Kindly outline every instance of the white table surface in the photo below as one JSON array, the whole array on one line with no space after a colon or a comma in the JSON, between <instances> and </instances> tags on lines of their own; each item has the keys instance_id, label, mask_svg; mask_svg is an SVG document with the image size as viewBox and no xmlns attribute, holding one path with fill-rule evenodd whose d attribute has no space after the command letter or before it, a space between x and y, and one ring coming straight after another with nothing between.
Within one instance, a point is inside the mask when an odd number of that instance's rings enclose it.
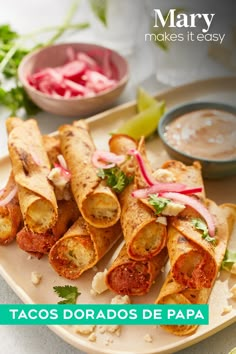
<instances>
[{"instance_id":1,"label":"white table surface","mask_svg":"<svg viewBox=\"0 0 236 354\"><path fill-rule=\"evenodd\" d=\"M20 0L0 0L0 23L9 23L15 27L15 29L22 33L46 26L60 24L70 2L69 0ZM48 354L85 354L80 351L72 347L63 341L46 327L40 326L1 326L0 331L0 354ZM155 62L152 57L152 52L150 46L143 46L143 42L138 38L135 52L129 58L131 73L130 81L125 91L117 104L123 102L129 101L135 97L136 87L140 84L150 92L157 92L166 86L157 82L154 74L155 70ZM219 333L199 343L177 353L180 354L226 354L231 349L236 346L236 324L234 324ZM59 125L69 121L64 117L54 117L47 113L40 113L37 117L40 127L43 133L54 131ZM0 276L0 303L20 303L20 300ZM7 153L4 122L8 112L0 107L0 157ZM76 34L69 38L70 40L97 41L92 30L90 29L82 33ZM86 20L88 16L86 3L82 1L76 19ZM146 28L145 19L145 15L142 22L143 28Z\"/></svg>"}]
</instances>

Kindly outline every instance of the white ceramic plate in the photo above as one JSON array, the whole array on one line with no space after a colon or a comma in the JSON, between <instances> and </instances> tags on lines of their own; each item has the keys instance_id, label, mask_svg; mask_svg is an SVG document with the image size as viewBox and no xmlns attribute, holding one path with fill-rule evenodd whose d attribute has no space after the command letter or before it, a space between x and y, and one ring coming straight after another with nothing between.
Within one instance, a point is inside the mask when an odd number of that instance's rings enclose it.
<instances>
[{"instance_id":1,"label":"white ceramic plate","mask_svg":"<svg viewBox=\"0 0 236 354\"><path fill-rule=\"evenodd\" d=\"M120 337L107 333L102 334L96 329L97 338L96 342L90 342L87 337L75 333L73 326L49 326L52 330L64 340L75 347L92 354L143 354L172 353L202 340L231 324L236 321L236 300L229 300L229 290L235 282L235 277L226 272L222 272L213 289L210 299L210 325L199 327L195 334L185 337L176 337L155 326L122 326ZM29 259L28 255L17 247L14 242L6 247L0 246L0 273L23 302L44 304L49 303L57 303L58 298L53 290L53 286L58 285L72 284L77 286L81 294L78 299L78 303L109 303L114 294L108 291L102 295L94 296L90 295L91 281L95 273L93 269L82 275L78 281L69 281L58 276L51 268L45 256L42 260ZM190 101L208 100L235 104L236 78L223 78L202 81L166 91L156 97L165 99L168 108L178 104ZM135 113L135 103L129 103L97 115L90 119L90 123L93 137L98 148L107 149L107 142L109 138L109 133L113 131L126 119ZM206 189L208 197L214 199L217 203L230 202L236 203L235 187L236 178L229 178L225 180L206 181ZM160 166L168 157L158 138L147 143L148 155L154 167ZM158 279L148 295L133 298L132 303L153 303L164 279L164 272ZM9 157L0 160L0 168L1 184L4 184L8 176L10 168ZM32 271L39 271L43 276L42 282L36 287L32 284L30 279ZM109 264L115 248L98 264L98 270L102 270ZM232 312L222 316L222 310L227 305L232 305ZM236 229L231 240L231 247L236 248ZM152 343L145 342L144 337L147 333L152 336ZM110 338L109 346L107 339Z\"/></svg>"}]
</instances>

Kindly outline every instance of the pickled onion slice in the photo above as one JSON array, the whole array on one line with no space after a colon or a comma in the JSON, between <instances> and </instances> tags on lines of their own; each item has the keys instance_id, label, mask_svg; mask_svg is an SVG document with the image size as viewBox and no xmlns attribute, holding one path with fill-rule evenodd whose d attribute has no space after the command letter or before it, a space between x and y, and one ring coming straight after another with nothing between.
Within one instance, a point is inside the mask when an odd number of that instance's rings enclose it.
<instances>
[{"instance_id":1,"label":"pickled onion slice","mask_svg":"<svg viewBox=\"0 0 236 354\"><path fill-rule=\"evenodd\" d=\"M173 192L165 192L160 194L162 197L173 200L174 201L179 202L183 204L191 207L197 211L205 220L207 224L208 228L209 235L214 238L215 232L215 226L213 218L206 207L199 201L187 195L182 194Z\"/></svg>"}]
</instances>

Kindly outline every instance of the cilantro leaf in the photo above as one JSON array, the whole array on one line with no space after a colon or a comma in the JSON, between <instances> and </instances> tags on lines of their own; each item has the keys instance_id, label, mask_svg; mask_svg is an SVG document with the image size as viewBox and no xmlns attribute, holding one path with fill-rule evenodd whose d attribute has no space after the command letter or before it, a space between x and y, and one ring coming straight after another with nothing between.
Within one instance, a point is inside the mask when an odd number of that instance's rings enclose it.
<instances>
[{"instance_id":1,"label":"cilantro leaf","mask_svg":"<svg viewBox=\"0 0 236 354\"><path fill-rule=\"evenodd\" d=\"M225 253L225 255L221 265L221 269L223 269L227 271L230 271L232 267L236 261L236 251L232 251L227 249Z\"/></svg>"},{"instance_id":2,"label":"cilantro leaf","mask_svg":"<svg viewBox=\"0 0 236 354\"><path fill-rule=\"evenodd\" d=\"M155 213L158 215L163 211L170 201L170 200L165 198L159 197L158 196L154 194L150 194L149 197L149 201L148 199L149 204L153 206L155 210Z\"/></svg>"},{"instance_id":3,"label":"cilantro leaf","mask_svg":"<svg viewBox=\"0 0 236 354\"><path fill-rule=\"evenodd\" d=\"M16 33L16 32L12 30L9 24L2 24L4 25L0 25L0 43L8 44L10 42L14 40L20 36Z\"/></svg>"},{"instance_id":4,"label":"cilantro leaf","mask_svg":"<svg viewBox=\"0 0 236 354\"><path fill-rule=\"evenodd\" d=\"M54 286L53 288L55 292L59 297L64 298L64 300L58 302L58 304L76 304L76 301L78 297L81 293L79 292L78 291L77 287L72 286L68 285L64 285L66 286Z\"/></svg>"},{"instance_id":5,"label":"cilantro leaf","mask_svg":"<svg viewBox=\"0 0 236 354\"><path fill-rule=\"evenodd\" d=\"M101 179L106 180L106 184L113 189L113 191L117 193L121 193L125 188L128 185L133 181L133 177L130 177L125 174L121 169L116 166L116 167L111 168L107 169L99 169L97 174Z\"/></svg>"},{"instance_id":6,"label":"cilantro leaf","mask_svg":"<svg viewBox=\"0 0 236 354\"><path fill-rule=\"evenodd\" d=\"M0 105L2 105L6 107L11 110L11 115L15 115L20 108L24 107L27 114L29 115L33 115L40 111L40 107L39 109L30 99L24 89L20 86L17 86L10 89L11 90L6 90L2 88L0 88Z\"/></svg>"},{"instance_id":7,"label":"cilantro leaf","mask_svg":"<svg viewBox=\"0 0 236 354\"><path fill-rule=\"evenodd\" d=\"M202 238L206 240L207 242L211 243L215 246L216 245L216 241L215 237L211 237L209 234L208 229L206 224L202 219L198 218L193 218L192 221L192 223L196 229L202 231Z\"/></svg>"}]
</instances>

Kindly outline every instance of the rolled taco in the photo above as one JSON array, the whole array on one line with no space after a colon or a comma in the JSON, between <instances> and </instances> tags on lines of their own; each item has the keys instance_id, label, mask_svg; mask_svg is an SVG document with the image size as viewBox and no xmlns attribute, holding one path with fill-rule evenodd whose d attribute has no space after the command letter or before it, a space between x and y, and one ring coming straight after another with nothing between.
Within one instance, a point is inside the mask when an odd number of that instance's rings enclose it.
<instances>
[{"instance_id":1,"label":"rolled taco","mask_svg":"<svg viewBox=\"0 0 236 354\"><path fill-rule=\"evenodd\" d=\"M18 195L20 207L22 213L25 226L33 232L42 233L46 231L55 225L57 218L57 203L53 188L48 179L48 175L50 171L50 163L46 152L43 145L43 141L36 121L32 119L24 121L17 118L12 117L7 119L6 123L9 134L8 145L14 178L18 188Z\"/></svg>"},{"instance_id":2,"label":"rolled taco","mask_svg":"<svg viewBox=\"0 0 236 354\"><path fill-rule=\"evenodd\" d=\"M215 257L215 249L214 244L204 239L202 230L197 229L194 223L196 221L204 222L201 216L195 210L188 206L186 206L184 210L174 217L169 218L168 227L167 247L169 256L172 275L176 282L193 289L210 288L213 281L217 273L217 265ZM199 186L203 188L203 191L197 196L191 196L191 198L197 198L204 206L205 202L205 196L201 174L201 168L197 162L190 166L186 166L180 162L176 161L170 161L162 166L172 172L178 182L185 183L191 188ZM216 217L212 214L213 219Z\"/></svg>"},{"instance_id":3,"label":"rolled taco","mask_svg":"<svg viewBox=\"0 0 236 354\"><path fill-rule=\"evenodd\" d=\"M115 260L112 265L109 269L106 275L106 283L109 289L114 292L121 295L138 296L148 293L157 276L159 275L168 258L167 249L165 248L157 255L148 260L144 261L136 261L128 257L126 245L124 245L121 250L118 256Z\"/></svg>"},{"instance_id":4,"label":"rolled taco","mask_svg":"<svg viewBox=\"0 0 236 354\"><path fill-rule=\"evenodd\" d=\"M90 225L81 216L77 220L65 234L61 239L59 239L51 249L49 255L49 261L51 265L58 274L68 279L78 279L82 273L91 268L106 254L121 235L121 228L119 222L116 224L108 228L96 228Z\"/></svg>"},{"instance_id":5,"label":"rolled taco","mask_svg":"<svg viewBox=\"0 0 236 354\"><path fill-rule=\"evenodd\" d=\"M194 289L185 286L175 281L171 271L170 271L162 287L159 295L155 303L160 304L205 304L207 303L213 287L217 275L216 273L210 288ZM215 249L215 258L217 266L217 274L220 269L221 264L223 260L229 239L233 229L233 225L236 221L236 205L224 204L219 207L212 201L207 200L207 204L212 213L215 215L216 220L217 232L216 237L217 241ZM166 325L162 328L173 334L181 336L189 335L195 332L198 327L197 325Z\"/></svg>"},{"instance_id":6,"label":"rolled taco","mask_svg":"<svg viewBox=\"0 0 236 354\"><path fill-rule=\"evenodd\" d=\"M153 211L152 207L146 203L132 196L132 194L135 190L146 186L140 175L139 169L136 164L136 162L133 158L127 161L128 166L123 164L120 168L124 168L124 172L131 171L135 174L134 182L127 187L125 189L120 195L119 198L121 205L121 223L128 254L129 258L139 261L144 261L150 259L159 253L166 246L166 236L167 234L166 225L157 222L157 217ZM134 141L130 137L122 135L118 135L111 138L109 144L111 151L117 154L127 154L130 149L138 149L141 153L146 163L147 168L151 171L145 152L144 139L142 138L138 143Z\"/></svg>"},{"instance_id":7,"label":"rolled taco","mask_svg":"<svg viewBox=\"0 0 236 354\"><path fill-rule=\"evenodd\" d=\"M95 148L93 141L90 135L88 126L86 122L81 120L71 125L65 125L59 128L59 132L61 140L61 148L71 174L71 186L73 194L82 215L87 222L91 225L98 228L106 228L116 224L120 217L120 205L116 195L97 175L97 170L92 163L92 158Z\"/></svg>"},{"instance_id":8,"label":"rolled taco","mask_svg":"<svg viewBox=\"0 0 236 354\"><path fill-rule=\"evenodd\" d=\"M59 238L63 236L66 232L73 224L79 216L79 212L76 204L73 200L65 201L67 200L58 201L58 218L56 223L53 228L48 230L43 233L37 233L33 232L26 227L24 227L17 233L16 238L17 243L20 248L25 251L35 256L40 259L44 254L48 254L50 250Z\"/></svg>"},{"instance_id":9,"label":"rolled taco","mask_svg":"<svg viewBox=\"0 0 236 354\"><path fill-rule=\"evenodd\" d=\"M17 189L12 172L11 172L7 183L5 187L2 191L0 198L0 245L6 245L15 239L17 233L22 226L23 222L22 216L21 212L17 193Z\"/></svg>"}]
</instances>

